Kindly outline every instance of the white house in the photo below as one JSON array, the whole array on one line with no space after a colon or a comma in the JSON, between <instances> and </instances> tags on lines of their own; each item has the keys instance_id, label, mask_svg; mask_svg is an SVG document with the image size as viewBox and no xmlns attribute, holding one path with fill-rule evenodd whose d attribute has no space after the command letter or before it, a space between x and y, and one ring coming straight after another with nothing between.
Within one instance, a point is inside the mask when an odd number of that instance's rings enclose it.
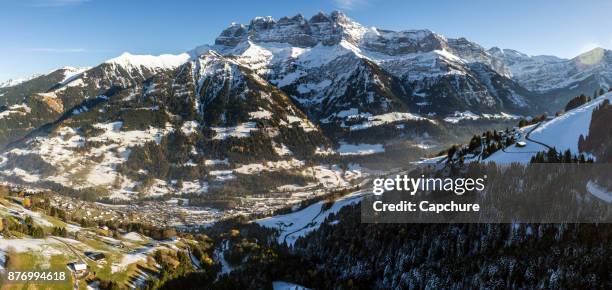
<instances>
[{"instance_id":1,"label":"white house","mask_svg":"<svg viewBox=\"0 0 612 290\"><path fill-rule=\"evenodd\" d=\"M87 270L87 264L82 262L73 262L68 264L69 268L73 271L77 273L81 273Z\"/></svg>"}]
</instances>

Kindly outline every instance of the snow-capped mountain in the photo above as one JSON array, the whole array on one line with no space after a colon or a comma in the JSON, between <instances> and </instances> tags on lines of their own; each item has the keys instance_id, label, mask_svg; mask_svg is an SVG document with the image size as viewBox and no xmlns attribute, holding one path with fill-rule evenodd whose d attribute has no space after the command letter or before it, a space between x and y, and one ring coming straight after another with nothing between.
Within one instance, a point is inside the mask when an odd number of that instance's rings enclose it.
<instances>
[{"instance_id":1,"label":"snow-capped mountain","mask_svg":"<svg viewBox=\"0 0 612 290\"><path fill-rule=\"evenodd\" d=\"M133 198L138 194L142 196L155 196L177 192L196 194L206 192L210 184L238 181L251 175L274 174L279 177L294 174L285 172L300 169L318 176L342 174L342 170L308 165L306 161L321 155L334 154L329 141L287 95L235 60L209 50L199 55L159 56L138 56L124 54L79 74L63 78L41 93L34 93L19 104L9 105L0 118L15 134L20 133L0 160L0 174L12 181L29 183L62 191L96 190L99 198L120 199ZM307 179L298 174L293 180ZM260 190L267 189L263 184L258 184ZM7 133L7 138L16 136ZM343 182L343 177L336 177Z\"/></svg>"},{"instance_id":2,"label":"snow-capped mountain","mask_svg":"<svg viewBox=\"0 0 612 290\"><path fill-rule=\"evenodd\" d=\"M307 20L301 15L281 18L277 21L269 17L254 18L249 25L233 24L221 33L213 45L205 45L180 55L141 56L125 53L87 71L65 68L14 86L0 89L5 106L42 102L41 114L37 108L30 114L36 117L12 122L23 124L23 128L7 134L1 144L13 142L24 136L33 128L37 128L78 107L80 103L99 95L108 95L118 89L130 89L134 95L142 92L142 82L156 74L169 73L202 54L212 51L240 63L288 94L315 123L325 124L329 127L346 128L359 122L383 118L378 116L394 113L410 113L419 115L452 114L457 111L469 111L477 113L529 113L536 109L528 98L530 94L507 77L508 71L482 47L465 39L449 39L427 30L391 31L365 27L339 12L328 14L320 13Z\"/></svg>"},{"instance_id":3,"label":"snow-capped mountain","mask_svg":"<svg viewBox=\"0 0 612 290\"><path fill-rule=\"evenodd\" d=\"M488 51L491 55L502 60L509 71L511 76L527 89L539 92L547 92L555 89L566 88L578 85L582 81L590 77L596 78L599 82L600 86L607 89L612 81L612 51L600 48L596 48L571 59L564 59L553 56L529 56L520 52L508 49L500 49L495 47Z\"/></svg>"},{"instance_id":4,"label":"snow-capped mountain","mask_svg":"<svg viewBox=\"0 0 612 290\"><path fill-rule=\"evenodd\" d=\"M136 57L134 63L119 63L127 57L123 55L92 68L77 68L67 67L59 69L12 87L0 88L1 104L8 109L14 106L28 107L27 114L6 114L0 119L1 129L3 133L0 137L0 147L19 140L39 129L43 126L52 124L61 119L69 117L74 110L81 107L86 103L97 102L99 96L107 96L122 88L137 87L146 79L163 71L154 65L145 65L137 62L141 59Z\"/></svg>"},{"instance_id":5,"label":"snow-capped mountain","mask_svg":"<svg viewBox=\"0 0 612 290\"><path fill-rule=\"evenodd\" d=\"M359 114L375 114L406 110L423 114L429 113L448 114L458 109L485 112L498 112L502 110L524 113L530 112L530 93L507 77L508 73L499 59L493 57L482 47L463 38L449 39L428 30L391 31L365 27L339 12L328 14L320 13L307 20L301 15L275 20L270 17L253 19L249 25L233 24L216 39L214 49L225 55L233 56L282 89L301 103L309 113L319 118L329 119L333 111L357 109ZM351 102L342 99L347 95L351 96Z\"/></svg>"},{"instance_id":6,"label":"snow-capped mountain","mask_svg":"<svg viewBox=\"0 0 612 290\"><path fill-rule=\"evenodd\" d=\"M320 13L307 20L301 15L274 20L270 17L256 17L249 25L233 24L222 32L213 45L202 46L181 54L156 56L124 54L87 69L64 68L11 87L0 88L0 145L6 148L0 159L0 174L12 181L30 183L62 191L93 192L111 199L157 196L177 192L196 194L222 184L237 191L266 191L285 184L278 184L282 179L308 187L313 182L326 188L347 186L355 175L350 166L341 167L334 163L341 157L385 152L386 138L426 138L446 134L447 126L458 126L466 120L514 119L523 114L539 113L538 96L513 80L513 67L499 55L463 38L449 39L428 30L391 31L365 27L339 12ZM360 140L369 135L384 144L361 144ZM251 178L255 174L265 183L256 185Z\"/></svg>"},{"instance_id":7,"label":"snow-capped mountain","mask_svg":"<svg viewBox=\"0 0 612 290\"><path fill-rule=\"evenodd\" d=\"M584 93L590 93L601 88L606 90L612 86L612 51L600 48L596 48L570 59L564 59L553 56L530 56L511 49L500 49L495 47L488 50L489 54L503 62L508 71L511 78L515 80L525 88L543 95L543 101L553 106L554 110L558 110L572 97Z\"/></svg>"}]
</instances>

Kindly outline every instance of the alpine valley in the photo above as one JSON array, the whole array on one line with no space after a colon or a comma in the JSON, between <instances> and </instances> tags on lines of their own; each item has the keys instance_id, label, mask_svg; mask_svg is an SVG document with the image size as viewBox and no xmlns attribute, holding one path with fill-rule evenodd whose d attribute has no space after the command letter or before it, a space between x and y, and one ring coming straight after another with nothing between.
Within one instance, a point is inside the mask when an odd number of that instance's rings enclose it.
<instances>
[{"instance_id":1,"label":"alpine valley","mask_svg":"<svg viewBox=\"0 0 612 290\"><path fill-rule=\"evenodd\" d=\"M361 25L339 11L309 17L255 17L248 25L234 23L221 32L213 44L200 46L179 55L134 55L127 52L88 69L65 67L51 72L0 84L0 177L5 191L0 192L0 215L8 225L28 216L31 227L42 227L42 236L25 230L16 235L19 222L3 237L24 241L22 246L0 241L0 268L39 250L80 259L64 249L66 243L78 251L106 253L107 264L87 260L94 275L74 283L106 289L129 288L238 289L298 289L299 285L319 289L599 288L612 283L608 261L612 234L608 225L485 224L465 225L360 225L358 204L369 189L372 177L397 173L419 164L432 164L442 168L455 164L494 162L504 164L544 161L556 161L609 162L612 85L612 51L598 48L567 60L553 56L530 56L511 49L485 48L464 38L449 38L428 30L393 31ZM609 182L589 186L596 198L612 198ZM526 264L521 259L532 255L543 257ZM578 270L589 272L582 279L571 275ZM449 257L464 257L453 263Z\"/></svg>"}]
</instances>

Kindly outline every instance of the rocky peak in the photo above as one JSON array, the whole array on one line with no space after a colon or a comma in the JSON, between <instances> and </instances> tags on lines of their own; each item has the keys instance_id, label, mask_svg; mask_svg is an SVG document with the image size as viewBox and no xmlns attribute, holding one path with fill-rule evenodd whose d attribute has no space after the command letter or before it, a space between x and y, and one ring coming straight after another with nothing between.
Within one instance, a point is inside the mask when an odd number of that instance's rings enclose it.
<instances>
[{"instance_id":1,"label":"rocky peak","mask_svg":"<svg viewBox=\"0 0 612 290\"><path fill-rule=\"evenodd\" d=\"M492 55L498 57L508 57L525 58L529 58L529 56L528 55L518 51L510 49L502 49L498 47L493 47L488 50L488 52Z\"/></svg>"},{"instance_id":2,"label":"rocky peak","mask_svg":"<svg viewBox=\"0 0 612 290\"><path fill-rule=\"evenodd\" d=\"M545 55L541 55L531 56L516 50L510 49L502 49L498 47L493 47L486 51L493 57L503 60L506 64L510 66L516 63L529 62L550 63L561 62L566 60L555 56Z\"/></svg>"},{"instance_id":3,"label":"rocky peak","mask_svg":"<svg viewBox=\"0 0 612 290\"><path fill-rule=\"evenodd\" d=\"M277 23L277 25L286 25L297 24L302 25L306 24L306 21L303 15L301 14L297 14L296 16L290 17L285 16L279 19Z\"/></svg>"},{"instance_id":4,"label":"rocky peak","mask_svg":"<svg viewBox=\"0 0 612 290\"><path fill-rule=\"evenodd\" d=\"M295 46L304 47L311 47L321 43L325 45L333 45L339 43L343 38L356 44L361 38L365 30L361 25L353 21L340 11L335 11L330 14L326 14L321 12L313 16L307 21L301 14L291 17L283 17L277 21L273 18L269 16L265 17L257 17L252 20L248 26L237 24L233 24L222 32L219 37L215 40L215 44L225 46L234 47L241 42L249 40L257 42L273 42L288 43Z\"/></svg>"},{"instance_id":5,"label":"rocky peak","mask_svg":"<svg viewBox=\"0 0 612 290\"><path fill-rule=\"evenodd\" d=\"M417 30L393 31L373 28L371 32L366 35L362 44L366 49L391 55L395 55L420 52L427 52L435 50L442 50L448 48L447 40L444 37L429 30Z\"/></svg>"},{"instance_id":6,"label":"rocky peak","mask_svg":"<svg viewBox=\"0 0 612 290\"><path fill-rule=\"evenodd\" d=\"M455 39L448 39L448 44L453 50L457 52L457 56L458 55L462 57L464 56L469 59L470 58L486 55L487 51L481 46L462 37Z\"/></svg>"},{"instance_id":7,"label":"rocky peak","mask_svg":"<svg viewBox=\"0 0 612 290\"><path fill-rule=\"evenodd\" d=\"M270 16L266 16L264 17L256 17L252 19L250 23L249 30L256 30L254 31L262 30L272 29L277 22Z\"/></svg>"},{"instance_id":8,"label":"rocky peak","mask_svg":"<svg viewBox=\"0 0 612 290\"><path fill-rule=\"evenodd\" d=\"M337 10L332 12L330 15L331 20L338 23L348 23L352 22L352 20L342 12Z\"/></svg>"},{"instance_id":9,"label":"rocky peak","mask_svg":"<svg viewBox=\"0 0 612 290\"><path fill-rule=\"evenodd\" d=\"M33 75L28 77L22 78L9 79L0 83L0 88L10 87L15 86L27 81L35 78L41 76L40 74L35 74Z\"/></svg>"},{"instance_id":10,"label":"rocky peak","mask_svg":"<svg viewBox=\"0 0 612 290\"><path fill-rule=\"evenodd\" d=\"M501 75L509 77L511 74L505 66L504 60L494 57L491 52L499 54L504 52L498 48L490 52L478 44L463 37L454 39L448 39L448 48L451 52L469 63L484 63Z\"/></svg>"},{"instance_id":11,"label":"rocky peak","mask_svg":"<svg viewBox=\"0 0 612 290\"><path fill-rule=\"evenodd\" d=\"M331 22L331 19L322 11L318 13L314 15L313 15L309 21L309 23L313 24L316 23L326 23Z\"/></svg>"},{"instance_id":12,"label":"rocky peak","mask_svg":"<svg viewBox=\"0 0 612 290\"><path fill-rule=\"evenodd\" d=\"M232 23L229 27L222 31L220 35L216 38L215 43L216 45L229 46L235 46L245 37L248 32L246 28L243 24Z\"/></svg>"},{"instance_id":13,"label":"rocky peak","mask_svg":"<svg viewBox=\"0 0 612 290\"><path fill-rule=\"evenodd\" d=\"M222 32L215 42L216 46L235 47L248 41L259 43L273 42L284 43L299 47L313 47L319 44L329 46L338 44L343 40L355 46L377 52L393 55L448 49L448 40L444 37L429 30L416 30L394 31L371 28L367 28L351 19L340 11L334 11L329 14L319 12L307 20L300 14L292 17L282 17L277 21L270 16L253 18L248 26L234 23ZM456 45L462 45L478 52L485 50L481 47L464 39L458 39Z\"/></svg>"},{"instance_id":14,"label":"rocky peak","mask_svg":"<svg viewBox=\"0 0 612 290\"><path fill-rule=\"evenodd\" d=\"M147 68L152 70L161 69L173 69L185 63L190 59L190 55L187 53L177 54L179 55L163 54L158 56L148 55L136 55L125 52L118 57L105 61L106 64L121 66L125 68Z\"/></svg>"}]
</instances>

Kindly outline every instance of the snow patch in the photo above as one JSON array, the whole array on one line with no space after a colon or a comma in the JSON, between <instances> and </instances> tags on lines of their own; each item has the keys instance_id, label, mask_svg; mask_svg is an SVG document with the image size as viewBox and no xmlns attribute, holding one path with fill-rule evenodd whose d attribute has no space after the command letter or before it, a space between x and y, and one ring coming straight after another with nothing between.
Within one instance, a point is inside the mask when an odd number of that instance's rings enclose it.
<instances>
[{"instance_id":1,"label":"snow patch","mask_svg":"<svg viewBox=\"0 0 612 290\"><path fill-rule=\"evenodd\" d=\"M381 153L385 151L382 144L367 144L363 143L359 144L349 144L344 142L340 142L340 147L336 150L341 155L369 155L377 153Z\"/></svg>"},{"instance_id":2,"label":"snow patch","mask_svg":"<svg viewBox=\"0 0 612 290\"><path fill-rule=\"evenodd\" d=\"M246 174L257 174L263 171L276 171L297 168L304 166L305 162L300 160L292 159L291 160L269 161L265 162L248 164L240 166L233 170L235 173Z\"/></svg>"},{"instance_id":3,"label":"snow patch","mask_svg":"<svg viewBox=\"0 0 612 290\"><path fill-rule=\"evenodd\" d=\"M266 110L262 109L258 110L260 111L250 112L249 115L251 119L271 119L272 117L272 113Z\"/></svg>"},{"instance_id":4,"label":"snow patch","mask_svg":"<svg viewBox=\"0 0 612 290\"><path fill-rule=\"evenodd\" d=\"M250 137L250 132L259 130L258 129L255 122L246 122L234 127L212 127L211 129L215 131L216 135L213 138L213 140L224 140L230 137L241 138Z\"/></svg>"},{"instance_id":5,"label":"snow patch","mask_svg":"<svg viewBox=\"0 0 612 290\"><path fill-rule=\"evenodd\" d=\"M192 135L190 134L196 133L199 127L199 123L196 121L187 121L183 123L181 127L181 131L187 136Z\"/></svg>"},{"instance_id":6,"label":"snow patch","mask_svg":"<svg viewBox=\"0 0 612 290\"><path fill-rule=\"evenodd\" d=\"M130 232L125 234L121 237L126 240L127 240L140 242L145 240L141 234L134 232Z\"/></svg>"},{"instance_id":7,"label":"snow patch","mask_svg":"<svg viewBox=\"0 0 612 290\"><path fill-rule=\"evenodd\" d=\"M206 160L205 159L204 164L207 166L226 165L229 165L229 162L227 158L226 159L218 160L220 159Z\"/></svg>"},{"instance_id":8,"label":"snow patch","mask_svg":"<svg viewBox=\"0 0 612 290\"><path fill-rule=\"evenodd\" d=\"M286 145L282 144L278 144L274 143L273 146L273 148L276 154L280 156L288 156L293 154L292 152Z\"/></svg>"},{"instance_id":9,"label":"snow patch","mask_svg":"<svg viewBox=\"0 0 612 290\"><path fill-rule=\"evenodd\" d=\"M31 112L31 109L27 104L23 103L22 104L14 105L11 106L7 109L1 112L0 113L0 119L3 119L11 115L16 114L22 115L26 115Z\"/></svg>"},{"instance_id":10,"label":"snow patch","mask_svg":"<svg viewBox=\"0 0 612 290\"><path fill-rule=\"evenodd\" d=\"M507 113L501 112L498 114L490 114L484 113L480 115L474 113L470 111L458 112L460 111L455 111L453 114L448 116L443 119L446 122L455 124L465 120L472 120L487 119L491 120L495 119L502 120L517 120L521 118L521 116L509 114Z\"/></svg>"},{"instance_id":11,"label":"snow patch","mask_svg":"<svg viewBox=\"0 0 612 290\"><path fill-rule=\"evenodd\" d=\"M430 122L435 123L435 121L410 113L393 112L384 114L373 116L368 117L366 121L360 124L350 126L351 131L361 130L377 126L403 121L421 121L425 120Z\"/></svg>"},{"instance_id":12,"label":"snow patch","mask_svg":"<svg viewBox=\"0 0 612 290\"><path fill-rule=\"evenodd\" d=\"M308 290L310 289L297 284L281 281L273 281L272 285L273 289L274 290Z\"/></svg>"},{"instance_id":13,"label":"snow patch","mask_svg":"<svg viewBox=\"0 0 612 290\"><path fill-rule=\"evenodd\" d=\"M611 203L612 201L612 192L611 192L600 186L595 182L591 181L588 181L587 185L586 185L588 192L607 203Z\"/></svg>"}]
</instances>

